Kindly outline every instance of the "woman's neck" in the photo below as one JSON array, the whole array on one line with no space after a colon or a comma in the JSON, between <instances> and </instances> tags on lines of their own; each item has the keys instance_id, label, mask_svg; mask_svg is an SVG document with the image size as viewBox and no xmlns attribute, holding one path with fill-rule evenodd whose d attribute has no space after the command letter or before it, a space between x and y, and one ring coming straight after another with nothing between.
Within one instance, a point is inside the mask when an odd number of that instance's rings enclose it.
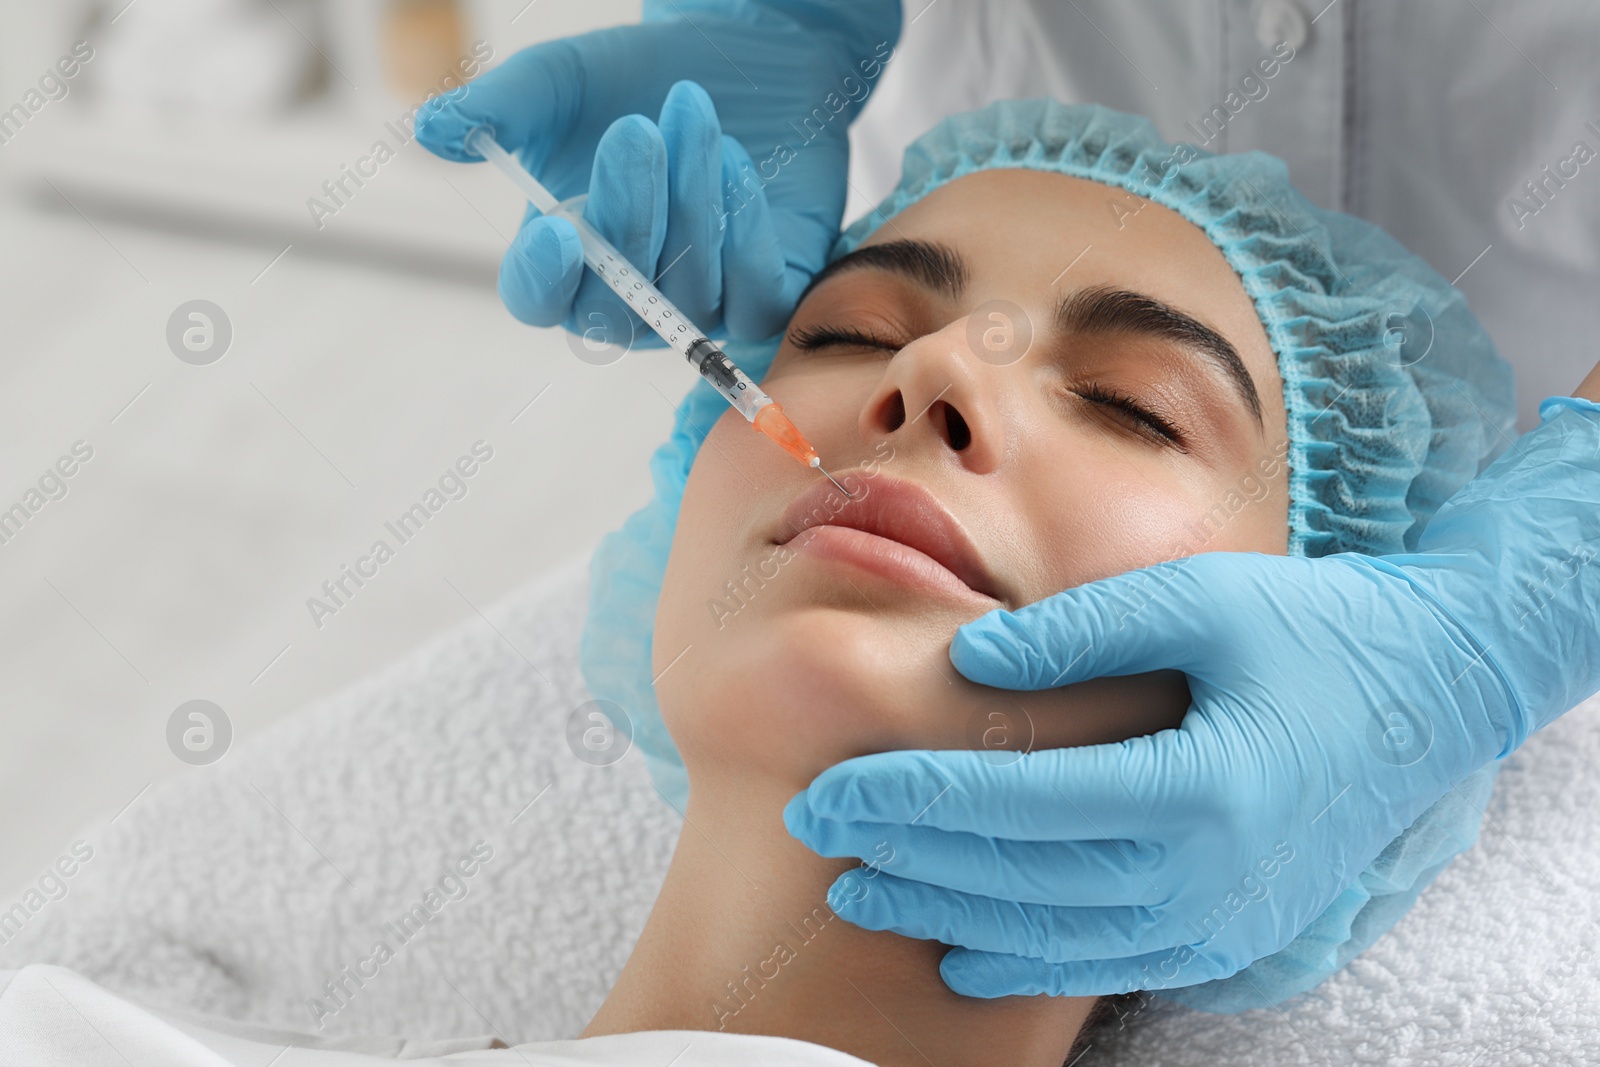
<instances>
[{"instance_id":1,"label":"woman's neck","mask_svg":"<svg viewBox=\"0 0 1600 1067\"><path fill-rule=\"evenodd\" d=\"M990 1000L961 997L946 988L937 970L945 945L860 929L833 915L825 894L837 876L860 863L819 857L788 835L780 813L796 789L777 783L719 791L697 779L673 859L644 931L609 996L581 1036L652 1030L717 1030L805 1039L884 1065L1038 1064L1059 1067L1095 998L1012 997ZM871 868L862 870L862 891L871 892Z\"/></svg>"}]
</instances>

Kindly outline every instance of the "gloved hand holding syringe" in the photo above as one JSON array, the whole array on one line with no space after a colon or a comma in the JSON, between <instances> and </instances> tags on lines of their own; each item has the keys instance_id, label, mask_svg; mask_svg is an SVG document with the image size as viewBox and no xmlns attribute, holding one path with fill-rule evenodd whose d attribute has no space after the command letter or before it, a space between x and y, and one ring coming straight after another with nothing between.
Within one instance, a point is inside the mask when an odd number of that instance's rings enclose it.
<instances>
[{"instance_id":1,"label":"gloved hand holding syringe","mask_svg":"<svg viewBox=\"0 0 1600 1067\"><path fill-rule=\"evenodd\" d=\"M655 285L576 212L567 209L509 153L497 143L489 129L481 126L467 134L464 145L504 172L539 212L569 220L578 232L586 264L620 296L668 345L682 354L752 425L801 462L819 471L849 498L851 494L821 465L819 455L774 400L755 384L657 289Z\"/></svg>"}]
</instances>

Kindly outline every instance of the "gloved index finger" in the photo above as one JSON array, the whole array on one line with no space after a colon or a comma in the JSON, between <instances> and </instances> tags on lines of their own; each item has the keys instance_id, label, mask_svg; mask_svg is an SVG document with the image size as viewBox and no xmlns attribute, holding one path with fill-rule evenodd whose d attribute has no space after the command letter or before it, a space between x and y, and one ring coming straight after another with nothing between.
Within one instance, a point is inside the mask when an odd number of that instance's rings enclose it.
<instances>
[{"instance_id":1,"label":"gloved index finger","mask_svg":"<svg viewBox=\"0 0 1600 1067\"><path fill-rule=\"evenodd\" d=\"M583 80L579 56L567 42L557 40L527 48L468 83L428 101L414 118L416 140L433 153L456 162L476 162L481 158L463 143L467 134L483 125L493 128L495 139L510 152L523 154L526 163L537 175L540 165L573 130L582 105ZM558 196L571 190L554 190Z\"/></svg>"},{"instance_id":2,"label":"gloved index finger","mask_svg":"<svg viewBox=\"0 0 1600 1067\"><path fill-rule=\"evenodd\" d=\"M666 147L659 128L642 115L624 115L612 123L597 145L583 218L644 276L654 278L666 231L668 174ZM572 309L574 333L598 329L612 343L627 347L637 340L649 342L655 335L635 317L635 311L600 278L586 271L579 283Z\"/></svg>"},{"instance_id":3,"label":"gloved index finger","mask_svg":"<svg viewBox=\"0 0 1600 1067\"><path fill-rule=\"evenodd\" d=\"M950 662L966 677L981 684L1020 690L1052 688L1095 677L1128 675L1163 669L1190 671L1203 664L1218 612L1226 610L1221 597L1208 594L1226 580L1212 557L1198 556L1163 563L1081 585L1012 611L996 610L960 627L950 646Z\"/></svg>"},{"instance_id":4,"label":"gloved index finger","mask_svg":"<svg viewBox=\"0 0 1600 1067\"><path fill-rule=\"evenodd\" d=\"M673 86L662 106L659 125L666 149L668 178L666 230L660 252L660 274L654 279L658 287L692 324L711 331L720 317L723 286L721 222L717 208L721 201L722 137L719 120L709 95L693 81L680 81Z\"/></svg>"},{"instance_id":5,"label":"gloved index finger","mask_svg":"<svg viewBox=\"0 0 1600 1067\"><path fill-rule=\"evenodd\" d=\"M1022 841L1109 840L1142 841L1147 837L1154 815L1176 797L1180 784L1194 777L1179 769L1189 745L1181 730L1170 730L1117 743L1033 752L1002 764L989 753L962 750L885 752L851 759L824 770L804 793L813 813L825 819L918 825Z\"/></svg>"},{"instance_id":6,"label":"gloved index finger","mask_svg":"<svg viewBox=\"0 0 1600 1067\"><path fill-rule=\"evenodd\" d=\"M1154 880L1159 853L1123 840L1085 840L1022 841L926 826L826 819L813 813L801 793L786 805L782 816L789 833L823 857L856 857L902 878L947 889L1020 903L1057 904L1063 899L1063 887L1070 885L1073 906L1155 905L1169 894Z\"/></svg>"}]
</instances>

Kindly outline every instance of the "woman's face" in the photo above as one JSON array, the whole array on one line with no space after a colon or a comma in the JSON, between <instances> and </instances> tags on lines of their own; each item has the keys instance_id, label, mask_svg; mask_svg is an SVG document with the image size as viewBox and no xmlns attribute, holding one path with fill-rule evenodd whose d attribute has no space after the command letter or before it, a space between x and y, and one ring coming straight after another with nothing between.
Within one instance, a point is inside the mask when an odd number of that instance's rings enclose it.
<instances>
[{"instance_id":1,"label":"woman's face","mask_svg":"<svg viewBox=\"0 0 1600 1067\"><path fill-rule=\"evenodd\" d=\"M1023 694L970 684L949 664L948 646L958 626L996 608L1015 609L1081 583L1204 550L1287 551L1286 422L1274 353L1238 277L1200 229L1168 209L1101 184L1054 173L1009 169L977 172L942 187L885 223L860 249L824 270L798 307L764 385L856 498L850 502L728 410L712 429L690 472L656 619L654 657L659 703L693 781L720 768L775 775L797 789L837 760L888 749L980 747L1000 712L1031 748L1113 741L1178 724L1188 703L1181 676L1152 675Z\"/></svg>"}]
</instances>

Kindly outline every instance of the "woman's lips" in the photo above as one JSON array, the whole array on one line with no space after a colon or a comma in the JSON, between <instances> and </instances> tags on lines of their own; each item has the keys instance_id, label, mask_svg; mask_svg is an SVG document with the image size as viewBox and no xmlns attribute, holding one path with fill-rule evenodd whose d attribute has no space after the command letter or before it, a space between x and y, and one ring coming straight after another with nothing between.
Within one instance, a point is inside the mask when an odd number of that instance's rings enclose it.
<instances>
[{"instance_id":1,"label":"woman's lips","mask_svg":"<svg viewBox=\"0 0 1600 1067\"><path fill-rule=\"evenodd\" d=\"M943 565L926 554L900 542L850 527L833 525L819 525L808 528L789 542L789 548L813 558L848 564L870 573L918 590L943 592L968 600L976 599L988 602L992 599L974 590Z\"/></svg>"},{"instance_id":2,"label":"woman's lips","mask_svg":"<svg viewBox=\"0 0 1600 1067\"><path fill-rule=\"evenodd\" d=\"M845 479L848 486L865 490L848 502L826 482L817 482L795 499L786 510L774 544L794 543L796 550L825 559L852 564L860 569L920 589L960 594L965 599L1001 600L998 588L965 528L928 489L913 481L877 473L869 479Z\"/></svg>"}]
</instances>

